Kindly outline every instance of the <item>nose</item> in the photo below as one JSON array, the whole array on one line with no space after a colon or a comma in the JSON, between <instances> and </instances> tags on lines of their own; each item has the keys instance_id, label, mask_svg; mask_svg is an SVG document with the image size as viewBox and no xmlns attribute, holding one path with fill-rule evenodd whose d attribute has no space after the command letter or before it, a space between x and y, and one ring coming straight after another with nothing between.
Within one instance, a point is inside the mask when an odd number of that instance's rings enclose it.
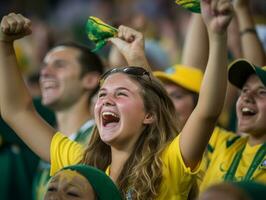
<instances>
[{"instance_id":1,"label":"nose","mask_svg":"<svg viewBox=\"0 0 266 200\"><path fill-rule=\"evenodd\" d=\"M56 194L51 194L53 195L49 195L49 196L44 198L44 200L60 200L60 198L61 200L60 195Z\"/></svg>"},{"instance_id":2,"label":"nose","mask_svg":"<svg viewBox=\"0 0 266 200\"><path fill-rule=\"evenodd\" d=\"M243 97L243 100L247 103L254 103L254 100L253 95L254 95L252 91L249 91L245 93Z\"/></svg>"},{"instance_id":3,"label":"nose","mask_svg":"<svg viewBox=\"0 0 266 200\"><path fill-rule=\"evenodd\" d=\"M112 94L108 94L104 97L103 101L103 105L108 106L113 106L115 104L114 97L113 98Z\"/></svg>"},{"instance_id":4,"label":"nose","mask_svg":"<svg viewBox=\"0 0 266 200\"><path fill-rule=\"evenodd\" d=\"M46 77L52 74L53 73L53 69L50 65L46 65L42 67L40 71L40 76L42 77Z\"/></svg>"}]
</instances>

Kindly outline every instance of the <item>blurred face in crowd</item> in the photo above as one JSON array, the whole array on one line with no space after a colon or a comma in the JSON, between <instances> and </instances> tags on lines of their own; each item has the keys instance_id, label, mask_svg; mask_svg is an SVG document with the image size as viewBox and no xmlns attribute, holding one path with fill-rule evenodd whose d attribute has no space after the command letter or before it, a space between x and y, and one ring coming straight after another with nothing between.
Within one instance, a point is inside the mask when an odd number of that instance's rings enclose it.
<instances>
[{"instance_id":1,"label":"blurred face in crowd","mask_svg":"<svg viewBox=\"0 0 266 200\"><path fill-rule=\"evenodd\" d=\"M79 55L79 50L71 47L60 46L53 49L46 55L44 59L43 64L40 75L40 83L42 95L42 103L47 106L55 110L63 109L72 105L78 100L83 93L84 89L82 79L80 74L81 72L81 67L77 59Z\"/></svg>"},{"instance_id":2,"label":"blurred face in crowd","mask_svg":"<svg viewBox=\"0 0 266 200\"><path fill-rule=\"evenodd\" d=\"M198 200L250 200L246 195L242 189L238 188L238 187L228 183L220 183L222 184L215 185L210 187L199 196Z\"/></svg>"},{"instance_id":3,"label":"blurred face in crowd","mask_svg":"<svg viewBox=\"0 0 266 200\"><path fill-rule=\"evenodd\" d=\"M249 77L243 87L241 91L241 94L237 102L237 109L238 125L239 131L252 134L252 135L257 136L265 135L266 131L266 88L257 76L254 74Z\"/></svg>"},{"instance_id":4,"label":"blurred face in crowd","mask_svg":"<svg viewBox=\"0 0 266 200\"><path fill-rule=\"evenodd\" d=\"M96 197L93 189L87 179L78 173L74 171L70 170L63 170L59 172L53 177L52 177L48 184L47 190L45 195L44 200L51 200L56 199L67 200L71 200L75 199L80 200L96 200Z\"/></svg>"},{"instance_id":5,"label":"blurred face in crowd","mask_svg":"<svg viewBox=\"0 0 266 200\"><path fill-rule=\"evenodd\" d=\"M194 102L192 93L186 89L183 88L176 84L169 82L163 82L164 86L174 105L176 110L181 128L184 126L187 120L195 107L195 102Z\"/></svg>"}]
</instances>

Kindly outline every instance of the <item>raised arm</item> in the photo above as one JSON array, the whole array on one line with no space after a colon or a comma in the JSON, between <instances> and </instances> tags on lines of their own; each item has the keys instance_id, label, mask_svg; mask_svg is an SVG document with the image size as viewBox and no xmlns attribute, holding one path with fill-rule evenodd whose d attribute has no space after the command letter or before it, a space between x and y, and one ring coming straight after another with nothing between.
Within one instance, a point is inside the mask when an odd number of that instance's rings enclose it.
<instances>
[{"instance_id":1,"label":"raised arm","mask_svg":"<svg viewBox=\"0 0 266 200\"><path fill-rule=\"evenodd\" d=\"M190 21L188 30L186 36L183 49L182 52L181 64L198 68L202 70L204 73L206 66L208 60L209 46L208 36L205 24L204 23L200 14L192 14Z\"/></svg>"},{"instance_id":2,"label":"raised arm","mask_svg":"<svg viewBox=\"0 0 266 200\"><path fill-rule=\"evenodd\" d=\"M256 32L254 20L253 20L249 4L249 0L234 0L234 6L239 26L240 35L241 39L241 43L243 55L243 57L247 59L251 62L259 66L264 66L266 63L265 53L261 43Z\"/></svg>"},{"instance_id":3,"label":"raised arm","mask_svg":"<svg viewBox=\"0 0 266 200\"><path fill-rule=\"evenodd\" d=\"M232 16L232 6L229 0L202 0L201 3L202 15L204 22L206 25L209 38L209 57L203 80L197 105L184 127L180 134L180 146L182 155L185 162L189 167L194 168L198 163L201 158L206 147L220 113L222 109L225 97L227 82L227 28Z\"/></svg>"},{"instance_id":4,"label":"raised arm","mask_svg":"<svg viewBox=\"0 0 266 200\"><path fill-rule=\"evenodd\" d=\"M12 13L3 17L1 22L0 39L0 108L2 117L14 130L21 139L37 154L45 160L50 161L50 145L53 134L55 131L45 122L39 116L36 112L32 103L32 99L26 87L19 71L13 45L14 41L30 34L31 33L30 24L30 20L19 14Z\"/></svg>"}]
</instances>

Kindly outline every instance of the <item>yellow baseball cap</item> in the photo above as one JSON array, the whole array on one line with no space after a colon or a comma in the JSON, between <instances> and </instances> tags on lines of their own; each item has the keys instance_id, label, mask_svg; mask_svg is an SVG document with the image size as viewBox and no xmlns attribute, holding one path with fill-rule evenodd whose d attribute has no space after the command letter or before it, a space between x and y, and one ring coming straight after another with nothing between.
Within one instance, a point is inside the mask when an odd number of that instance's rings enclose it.
<instances>
[{"instance_id":1,"label":"yellow baseball cap","mask_svg":"<svg viewBox=\"0 0 266 200\"><path fill-rule=\"evenodd\" d=\"M177 64L167 69L163 72L164 71L157 71L153 72L153 75L162 81L169 81L182 87L186 89L194 92L199 93L201 84L203 77L203 73L200 69L193 67L182 65Z\"/></svg>"}]
</instances>

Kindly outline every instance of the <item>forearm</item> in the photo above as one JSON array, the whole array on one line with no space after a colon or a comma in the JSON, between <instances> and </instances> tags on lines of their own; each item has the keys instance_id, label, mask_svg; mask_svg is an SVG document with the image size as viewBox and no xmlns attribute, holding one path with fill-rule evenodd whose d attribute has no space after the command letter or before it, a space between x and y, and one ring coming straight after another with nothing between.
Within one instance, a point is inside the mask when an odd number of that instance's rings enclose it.
<instances>
[{"instance_id":1,"label":"forearm","mask_svg":"<svg viewBox=\"0 0 266 200\"><path fill-rule=\"evenodd\" d=\"M201 15L197 14L192 14L191 19L183 48L182 53L181 63L188 66L196 67L200 69L204 72L205 70L208 58L209 48L209 44L207 32L206 27L202 19Z\"/></svg>"},{"instance_id":2,"label":"forearm","mask_svg":"<svg viewBox=\"0 0 266 200\"><path fill-rule=\"evenodd\" d=\"M239 28L241 36L241 44L243 53L243 57L247 59L251 62L257 65L261 66L265 65L265 53L261 43L256 32L246 31L254 29L255 31L255 24L253 19L252 16L250 8L248 6L244 6L240 8L236 8L236 14L239 25Z\"/></svg>"},{"instance_id":3,"label":"forearm","mask_svg":"<svg viewBox=\"0 0 266 200\"><path fill-rule=\"evenodd\" d=\"M200 113L204 113L206 119L211 119L218 118L223 106L226 91L227 83L227 46L226 44L227 38L226 34L222 35L215 35L209 34L209 41L210 45L209 58L207 66L201 88L200 93L198 105L197 107L201 110Z\"/></svg>"},{"instance_id":4,"label":"forearm","mask_svg":"<svg viewBox=\"0 0 266 200\"><path fill-rule=\"evenodd\" d=\"M23 141L37 154L45 160L49 161L50 157L49 152L50 142L55 131L50 127L44 123L44 122L37 114L32 103L32 99L28 91L18 68L15 54L13 44L14 43L0 42L0 102L1 114L3 118L14 130Z\"/></svg>"},{"instance_id":5,"label":"forearm","mask_svg":"<svg viewBox=\"0 0 266 200\"><path fill-rule=\"evenodd\" d=\"M0 42L0 82L1 102L0 100L1 108L1 113L3 117L7 120L15 114L28 107L32 105L31 97L28 92L18 69L17 61L12 42Z\"/></svg>"}]
</instances>

